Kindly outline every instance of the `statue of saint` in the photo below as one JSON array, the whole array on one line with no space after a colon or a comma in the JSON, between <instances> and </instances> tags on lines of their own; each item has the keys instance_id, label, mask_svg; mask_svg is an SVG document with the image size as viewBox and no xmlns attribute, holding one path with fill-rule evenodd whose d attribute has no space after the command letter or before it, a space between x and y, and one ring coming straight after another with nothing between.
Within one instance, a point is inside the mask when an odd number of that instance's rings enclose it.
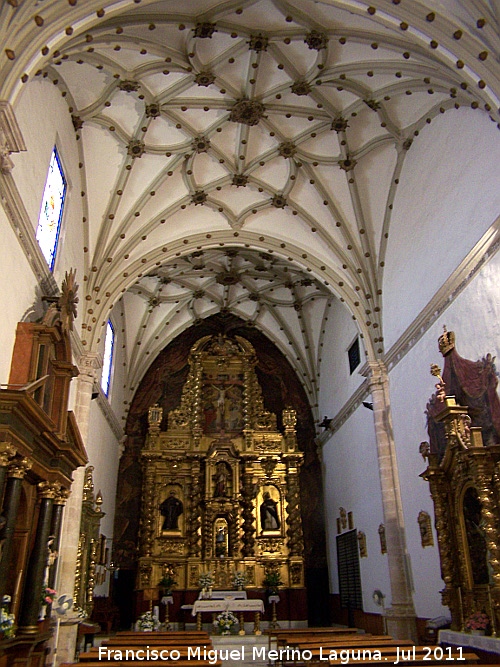
<instances>
[{"instance_id":1,"label":"statue of saint","mask_svg":"<svg viewBox=\"0 0 500 667\"><path fill-rule=\"evenodd\" d=\"M278 513L277 502L272 499L269 492L267 490L263 495L263 500L260 506L261 531L266 531L279 530L280 526L280 521Z\"/></svg>"},{"instance_id":2,"label":"statue of saint","mask_svg":"<svg viewBox=\"0 0 500 667\"><path fill-rule=\"evenodd\" d=\"M226 466L224 462L219 462L216 467L216 472L214 476L214 480L215 484L213 498L223 497L227 497L228 491L229 473Z\"/></svg>"},{"instance_id":3,"label":"statue of saint","mask_svg":"<svg viewBox=\"0 0 500 667\"><path fill-rule=\"evenodd\" d=\"M178 521L179 516L183 513L183 504L181 500L177 498L174 491L171 491L169 497L164 500L159 506L160 512L164 519L162 527L162 531L175 531L179 530Z\"/></svg>"}]
</instances>

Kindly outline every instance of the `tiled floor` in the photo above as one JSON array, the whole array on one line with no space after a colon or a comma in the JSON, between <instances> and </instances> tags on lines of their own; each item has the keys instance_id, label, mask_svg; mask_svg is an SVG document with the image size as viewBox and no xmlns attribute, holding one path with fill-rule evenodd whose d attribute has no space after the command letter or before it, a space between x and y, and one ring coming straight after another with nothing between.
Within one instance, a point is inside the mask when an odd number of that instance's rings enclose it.
<instances>
[{"instance_id":1,"label":"tiled floor","mask_svg":"<svg viewBox=\"0 0 500 667\"><path fill-rule=\"evenodd\" d=\"M223 660L223 667L264 667L268 665L268 638L265 634L261 636L249 635L242 636L236 635L230 636L212 636L212 642L214 647L218 653L217 657Z\"/></svg>"}]
</instances>

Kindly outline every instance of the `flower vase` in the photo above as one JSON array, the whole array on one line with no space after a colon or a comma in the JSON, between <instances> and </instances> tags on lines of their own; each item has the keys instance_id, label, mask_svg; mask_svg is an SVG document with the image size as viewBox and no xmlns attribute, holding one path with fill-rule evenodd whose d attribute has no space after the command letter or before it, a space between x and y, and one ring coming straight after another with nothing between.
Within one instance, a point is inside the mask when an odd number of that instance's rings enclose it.
<instances>
[{"instance_id":1,"label":"flower vase","mask_svg":"<svg viewBox=\"0 0 500 667\"><path fill-rule=\"evenodd\" d=\"M212 597L212 587L209 587L208 590L208 598L211 599Z\"/></svg>"},{"instance_id":2,"label":"flower vase","mask_svg":"<svg viewBox=\"0 0 500 667\"><path fill-rule=\"evenodd\" d=\"M470 631L472 635L480 636L484 636L485 634L485 630L483 629L474 629Z\"/></svg>"}]
</instances>

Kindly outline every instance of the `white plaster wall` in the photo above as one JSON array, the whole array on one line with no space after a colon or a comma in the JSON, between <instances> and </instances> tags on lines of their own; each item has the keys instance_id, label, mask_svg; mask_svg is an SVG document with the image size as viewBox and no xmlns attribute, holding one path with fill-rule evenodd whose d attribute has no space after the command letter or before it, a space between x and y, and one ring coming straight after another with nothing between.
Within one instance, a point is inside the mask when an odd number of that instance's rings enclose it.
<instances>
[{"instance_id":1,"label":"white plaster wall","mask_svg":"<svg viewBox=\"0 0 500 667\"><path fill-rule=\"evenodd\" d=\"M335 298L332 304L325 329L324 346L323 345L319 390L319 414L321 419L325 416L332 417L338 412L364 379L358 372L364 363L365 355L363 347L363 341L360 337L361 365L350 375L347 351L358 334L358 328L347 307Z\"/></svg>"},{"instance_id":2,"label":"white plaster wall","mask_svg":"<svg viewBox=\"0 0 500 667\"><path fill-rule=\"evenodd\" d=\"M325 504L327 520L327 535L331 588L331 593L338 593L339 589L337 572L336 539L337 530L336 519L339 515L339 506L353 512L354 527L366 534L368 557L360 559L360 564L363 593L363 607L366 612L380 613L380 608L375 605L372 598L373 591L378 588L387 596L386 605L390 605L390 594L387 555L381 555L378 526L384 522L372 412L361 406L326 444L323 449Z\"/></svg>"},{"instance_id":3,"label":"white plaster wall","mask_svg":"<svg viewBox=\"0 0 500 667\"><path fill-rule=\"evenodd\" d=\"M0 384L5 384L9 381L10 368L17 324L34 303L35 299L35 293L36 281L12 228L5 215L4 211L0 206L0 309L1 313L0 322L0 337L1 343L0 366Z\"/></svg>"},{"instance_id":4,"label":"white plaster wall","mask_svg":"<svg viewBox=\"0 0 500 667\"><path fill-rule=\"evenodd\" d=\"M413 143L406 157L394 203L383 282L383 316L385 348L389 348L413 320L498 216L500 209L500 191L498 173L498 164L500 160L500 132L486 115L470 109L460 108L439 116L423 129Z\"/></svg>"},{"instance_id":5,"label":"white plaster wall","mask_svg":"<svg viewBox=\"0 0 500 667\"><path fill-rule=\"evenodd\" d=\"M84 251L82 194L86 187L81 181L79 147L66 100L61 95L57 88L48 80L37 78L26 85L15 109L16 118L26 145L27 151L13 154L12 158L15 165L12 174L28 214L35 235L43 192L51 155L54 145L58 148L68 185L64 212L54 270L54 276L58 285L62 282L65 272L72 268L77 269L77 281L82 285L84 273ZM35 113L37 109L50 109L50 113ZM80 293L80 312L83 307L81 288Z\"/></svg>"},{"instance_id":6,"label":"white plaster wall","mask_svg":"<svg viewBox=\"0 0 500 667\"><path fill-rule=\"evenodd\" d=\"M93 478L95 496L100 490L103 497L102 511L106 514L101 521L100 532L108 538L113 538L113 530L115 507L117 476L120 452L119 444L96 400L91 403L91 411L88 441L86 447L90 465L94 466ZM109 581L109 575L106 583L95 591L96 596L106 594Z\"/></svg>"}]
</instances>

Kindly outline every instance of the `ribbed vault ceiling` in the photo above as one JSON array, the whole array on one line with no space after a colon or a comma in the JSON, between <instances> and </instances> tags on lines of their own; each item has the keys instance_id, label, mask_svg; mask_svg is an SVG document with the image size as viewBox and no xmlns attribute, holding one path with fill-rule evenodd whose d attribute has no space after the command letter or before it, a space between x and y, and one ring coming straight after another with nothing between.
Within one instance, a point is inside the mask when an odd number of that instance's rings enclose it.
<instances>
[{"instance_id":1,"label":"ribbed vault ceiling","mask_svg":"<svg viewBox=\"0 0 500 667\"><path fill-rule=\"evenodd\" d=\"M177 334L200 319L223 309L253 322L277 343L296 369L315 403L315 378L321 358L322 333L333 294L344 300L361 326L370 355L383 354L382 285L393 206L403 166L420 132L438 116L460 105L472 107L498 121L498 26L495 3L476 0L432 2L379 0L373 3L301 0L217 0L108 2L47 0L11 0L0 12L3 42L9 46L2 79L4 90L20 95L20 81L38 77L52 80L66 98L79 141L84 209L86 311L82 337L90 349L97 343L110 309L121 300L132 389L157 353Z\"/></svg>"}]
</instances>

